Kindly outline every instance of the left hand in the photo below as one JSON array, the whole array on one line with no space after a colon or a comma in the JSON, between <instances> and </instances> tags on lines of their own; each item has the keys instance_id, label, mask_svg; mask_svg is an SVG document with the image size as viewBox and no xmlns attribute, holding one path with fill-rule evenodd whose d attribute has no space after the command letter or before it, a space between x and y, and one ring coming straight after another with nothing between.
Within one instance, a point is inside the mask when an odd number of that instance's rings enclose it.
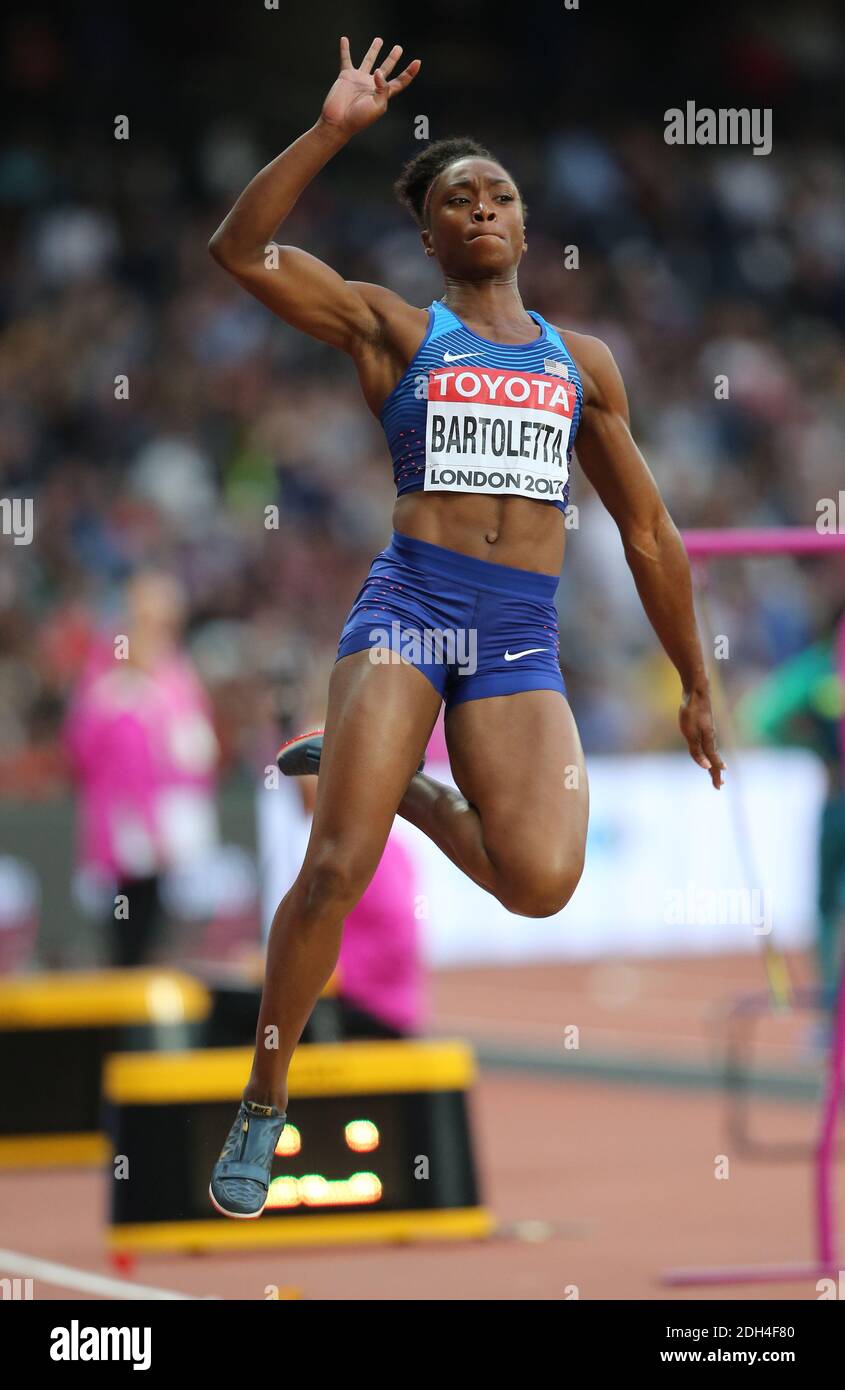
<instances>
[{"instance_id":1,"label":"left hand","mask_svg":"<svg viewBox=\"0 0 845 1390\"><path fill-rule=\"evenodd\" d=\"M727 770L717 749L714 724L709 692L693 690L684 694L679 716L681 731L688 745L690 754L697 764L710 773L712 784L718 790L722 784L722 773Z\"/></svg>"}]
</instances>

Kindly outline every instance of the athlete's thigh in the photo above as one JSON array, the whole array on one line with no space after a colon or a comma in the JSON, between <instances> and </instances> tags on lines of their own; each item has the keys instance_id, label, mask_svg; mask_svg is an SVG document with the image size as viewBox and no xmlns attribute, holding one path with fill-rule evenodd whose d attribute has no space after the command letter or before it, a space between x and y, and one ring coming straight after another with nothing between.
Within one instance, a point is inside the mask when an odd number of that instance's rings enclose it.
<instances>
[{"instance_id":1,"label":"athlete's thigh","mask_svg":"<svg viewBox=\"0 0 845 1390\"><path fill-rule=\"evenodd\" d=\"M374 661L372 652L365 649L344 657L335 664L330 681L326 724L309 849L327 839L346 848L353 843L371 845L378 859L401 800L425 750L441 704L439 693L422 673L404 660Z\"/></svg>"},{"instance_id":2,"label":"athlete's thigh","mask_svg":"<svg viewBox=\"0 0 845 1390\"><path fill-rule=\"evenodd\" d=\"M566 698L559 691L542 689L462 702L452 707L446 717L446 736L453 776L465 798L479 810L486 841L493 834L504 843L528 836L573 853L582 850L587 828L589 800L586 770L577 726Z\"/></svg>"}]
</instances>

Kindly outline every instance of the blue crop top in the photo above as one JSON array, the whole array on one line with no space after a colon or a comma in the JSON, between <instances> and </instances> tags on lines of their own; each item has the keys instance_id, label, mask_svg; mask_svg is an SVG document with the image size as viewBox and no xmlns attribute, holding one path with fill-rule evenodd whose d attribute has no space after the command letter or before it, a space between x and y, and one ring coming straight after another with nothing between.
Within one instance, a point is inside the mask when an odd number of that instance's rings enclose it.
<instances>
[{"instance_id":1,"label":"blue crop top","mask_svg":"<svg viewBox=\"0 0 845 1390\"><path fill-rule=\"evenodd\" d=\"M417 490L515 495L551 502L564 511L568 503L570 461L582 410L583 390L578 370L558 331L536 312L528 311L541 330L537 340L519 345L502 345L475 334L440 300L430 304L427 332L408 368L385 402L379 416L391 452L397 495Z\"/></svg>"}]
</instances>

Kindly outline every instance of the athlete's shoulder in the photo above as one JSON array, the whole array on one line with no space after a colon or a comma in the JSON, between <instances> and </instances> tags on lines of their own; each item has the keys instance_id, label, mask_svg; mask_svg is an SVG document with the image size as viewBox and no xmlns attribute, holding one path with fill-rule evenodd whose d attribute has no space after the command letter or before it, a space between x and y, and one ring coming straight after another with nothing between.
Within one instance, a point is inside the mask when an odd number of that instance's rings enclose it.
<instances>
[{"instance_id":1,"label":"athlete's shoulder","mask_svg":"<svg viewBox=\"0 0 845 1390\"><path fill-rule=\"evenodd\" d=\"M612 354L607 344L598 337L553 325L578 365L583 361L585 367L589 370L597 367L600 371L602 366L613 362Z\"/></svg>"},{"instance_id":2,"label":"athlete's shoulder","mask_svg":"<svg viewBox=\"0 0 845 1390\"><path fill-rule=\"evenodd\" d=\"M595 336L555 326L580 373L584 387L585 403L596 403L616 398L620 392L624 395L624 388L620 372L609 346L601 339Z\"/></svg>"}]
</instances>

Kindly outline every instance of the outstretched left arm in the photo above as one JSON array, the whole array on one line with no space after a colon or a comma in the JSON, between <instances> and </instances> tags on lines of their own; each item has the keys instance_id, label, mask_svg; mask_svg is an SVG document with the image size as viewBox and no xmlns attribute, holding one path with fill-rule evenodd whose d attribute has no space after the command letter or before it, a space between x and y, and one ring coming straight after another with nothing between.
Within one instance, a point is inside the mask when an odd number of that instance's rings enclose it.
<instances>
[{"instance_id":1,"label":"outstretched left arm","mask_svg":"<svg viewBox=\"0 0 845 1390\"><path fill-rule=\"evenodd\" d=\"M647 616L680 677L684 692L678 721L694 761L709 772L714 787L721 787L724 766L716 745L709 687L694 611L690 570L684 545L662 499L654 479L631 434L627 398L619 370L607 346L596 338L567 332L566 340L579 368L584 389L583 412L575 447L580 465L619 528L625 555Z\"/></svg>"}]
</instances>

